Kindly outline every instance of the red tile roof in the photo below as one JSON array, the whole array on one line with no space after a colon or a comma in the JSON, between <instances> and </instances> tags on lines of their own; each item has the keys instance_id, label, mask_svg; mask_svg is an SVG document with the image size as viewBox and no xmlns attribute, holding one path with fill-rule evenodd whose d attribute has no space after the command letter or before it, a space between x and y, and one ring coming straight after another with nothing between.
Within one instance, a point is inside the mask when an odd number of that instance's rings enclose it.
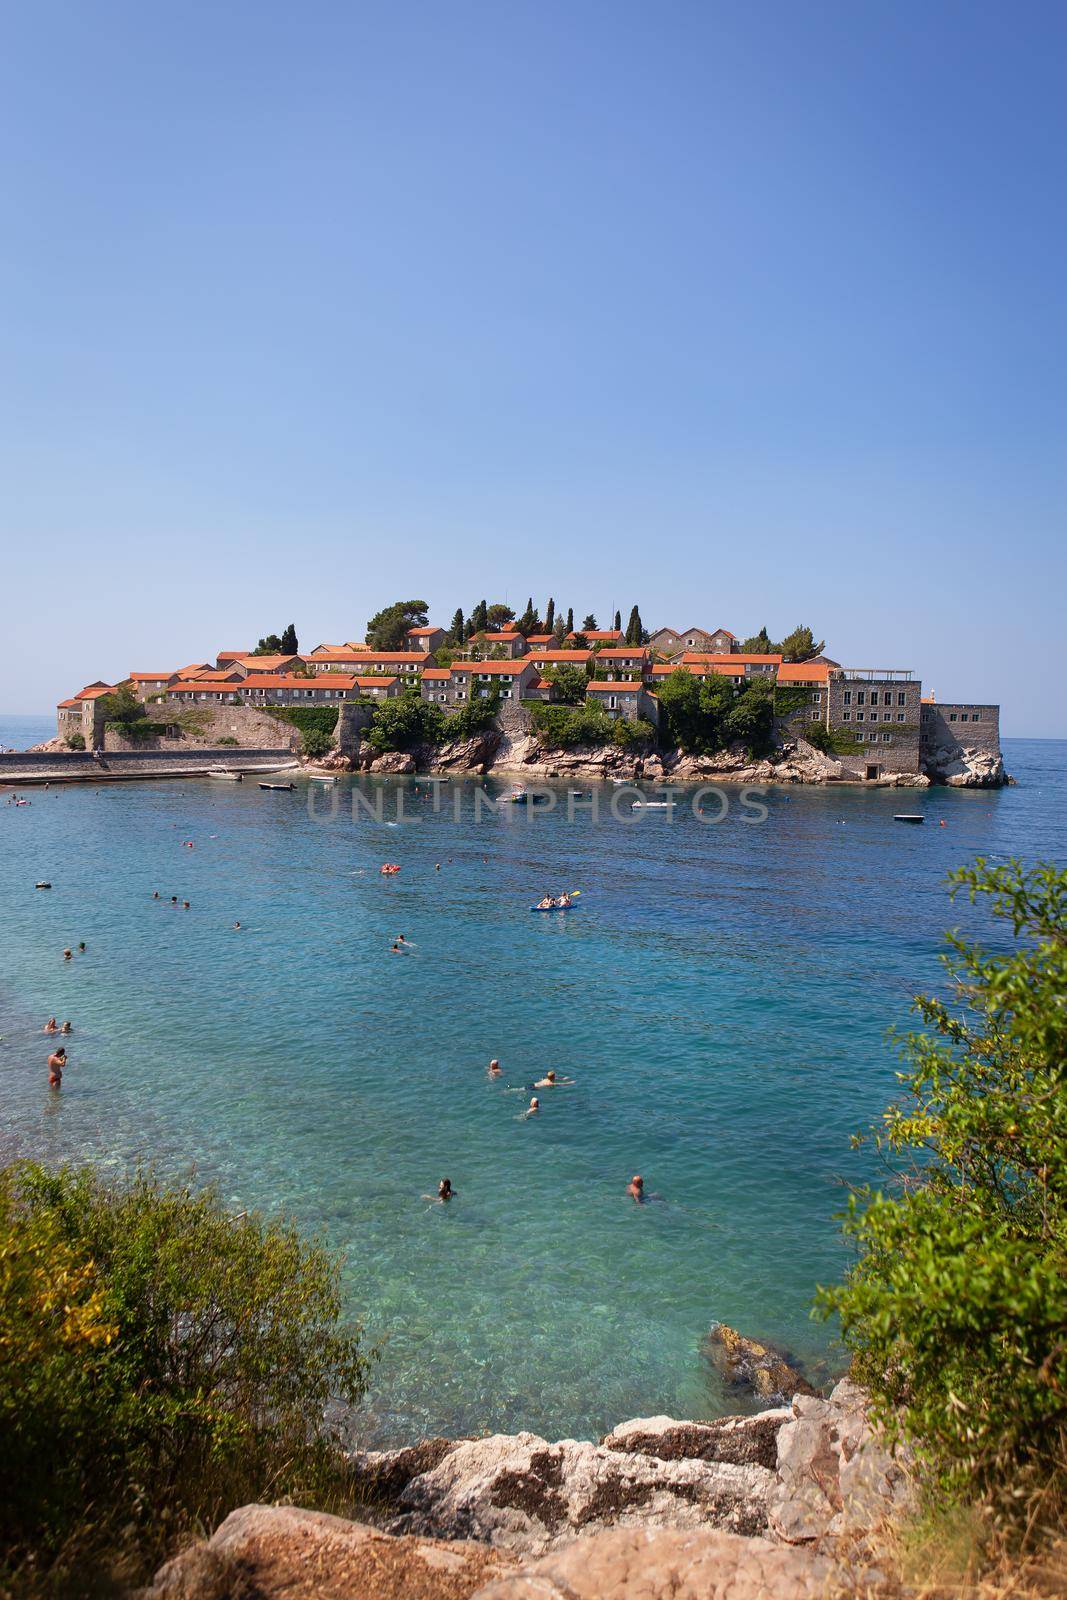
<instances>
[{"instance_id":1,"label":"red tile roof","mask_svg":"<svg viewBox=\"0 0 1067 1600\"><path fill-rule=\"evenodd\" d=\"M354 681L358 688L388 688L401 680L396 676L388 676L384 674L357 676ZM319 681L331 682L336 678L341 681L347 683L347 679L344 675L334 674L323 674Z\"/></svg>"},{"instance_id":2,"label":"red tile roof","mask_svg":"<svg viewBox=\"0 0 1067 1600\"><path fill-rule=\"evenodd\" d=\"M621 658L643 657L649 653L646 646L634 645L600 649L595 658L599 661L606 661Z\"/></svg>"},{"instance_id":3,"label":"red tile roof","mask_svg":"<svg viewBox=\"0 0 1067 1600\"><path fill-rule=\"evenodd\" d=\"M805 663L782 663L777 672L777 681L782 684L826 683L829 677L830 667L828 663L812 661Z\"/></svg>"},{"instance_id":4,"label":"red tile roof","mask_svg":"<svg viewBox=\"0 0 1067 1600\"><path fill-rule=\"evenodd\" d=\"M172 670L159 672L141 671L132 671L128 673L128 679L133 682L142 681L168 681L174 674Z\"/></svg>"},{"instance_id":5,"label":"red tile roof","mask_svg":"<svg viewBox=\"0 0 1067 1600\"><path fill-rule=\"evenodd\" d=\"M450 670L452 674L464 672L473 674L490 673L505 673L518 674L534 667L534 662L527 657L500 661L463 661L454 663Z\"/></svg>"},{"instance_id":6,"label":"red tile roof","mask_svg":"<svg viewBox=\"0 0 1067 1600\"><path fill-rule=\"evenodd\" d=\"M339 673L329 673L309 677L267 674L253 675L232 686L239 692L245 689L318 689L352 690L357 682L357 677ZM383 678L375 681L383 682L392 681Z\"/></svg>"},{"instance_id":7,"label":"red tile roof","mask_svg":"<svg viewBox=\"0 0 1067 1600\"><path fill-rule=\"evenodd\" d=\"M380 651L369 651L360 654L360 663L364 666L378 662L383 662L394 664L428 663L434 661L431 652L403 651L388 652Z\"/></svg>"},{"instance_id":8,"label":"red tile roof","mask_svg":"<svg viewBox=\"0 0 1067 1600\"><path fill-rule=\"evenodd\" d=\"M543 643L547 644L555 638L554 633L544 633L540 634L531 634L527 636L527 643Z\"/></svg>"},{"instance_id":9,"label":"red tile roof","mask_svg":"<svg viewBox=\"0 0 1067 1600\"><path fill-rule=\"evenodd\" d=\"M426 668L422 674L423 680L440 681L450 679L451 673L449 668Z\"/></svg>"},{"instance_id":10,"label":"red tile roof","mask_svg":"<svg viewBox=\"0 0 1067 1600\"><path fill-rule=\"evenodd\" d=\"M576 637L578 633L582 633L585 638L591 642L621 641L624 637L622 630L586 630L577 629L565 636L570 640Z\"/></svg>"},{"instance_id":11,"label":"red tile roof","mask_svg":"<svg viewBox=\"0 0 1067 1600\"><path fill-rule=\"evenodd\" d=\"M643 685L639 682L630 682L623 680L595 680L590 682L587 688L587 692L605 692L635 694L641 692Z\"/></svg>"},{"instance_id":12,"label":"red tile roof","mask_svg":"<svg viewBox=\"0 0 1067 1600\"><path fill-rule=\"evenodd\" d=\"M86 687L73 698L78 701L95 699L107 694L115 692L115 686L103 684L95 684Z\"/></svg>"},{"instance_id":13,"label":"red tile roof","mask_svg":"<svg viewBox=\"0 0 1067 1600\"><path fill-rule=\"evenodd\" d=\"M435 626L429 626L408 628L406 635L408 637L428 636L438 631L444 631Z\"/></svg>"},{"instance_id":14,"label":"red tile roof","mask_svg":"<svg viewBox=\"0 0 1067 1600\"><path fill-rule=\"evenodd\" d=\"M782 662L781 653L715 653L688 651L682 655L682 663L712 664L723 662L731 664L764 664L781 666Z\"/></svg>"},{"instance_id":15,"label":"red tile roof","mask_svg":"<svg viewBox=\"0 0 1067 1600\"><path fill-rule=\"evenodd\" d=\"M593 653L589 650L556 648L537 652L536 664L549 663L563 665L585 665L592 659Z\"/></svg>"}]
</instances>

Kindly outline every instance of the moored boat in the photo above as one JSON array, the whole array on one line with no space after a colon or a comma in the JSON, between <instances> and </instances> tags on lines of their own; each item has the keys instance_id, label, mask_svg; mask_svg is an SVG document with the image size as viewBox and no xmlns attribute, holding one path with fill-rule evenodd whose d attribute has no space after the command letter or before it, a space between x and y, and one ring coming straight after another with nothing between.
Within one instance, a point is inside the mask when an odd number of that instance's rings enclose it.
<instances>
[{"instance_id":1,"label":"moored boat","mask_svg":"<svg viewBox=\"0 0 1067 1600\"><path fill-rule=\"evenodd\" d=\"M924 814L894 814L894 820L898 822L910 824L922 824L925 820Z\"/></svg>"}]
</instances>

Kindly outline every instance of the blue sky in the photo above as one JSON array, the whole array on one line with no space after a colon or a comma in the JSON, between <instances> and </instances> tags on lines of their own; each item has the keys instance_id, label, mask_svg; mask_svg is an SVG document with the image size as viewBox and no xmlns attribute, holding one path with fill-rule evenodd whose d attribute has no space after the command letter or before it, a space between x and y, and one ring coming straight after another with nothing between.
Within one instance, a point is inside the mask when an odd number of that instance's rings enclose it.
<instances>
[{"instance_id":1,"label":"blue sky","mask_svg":"<svg viewBox=\"0 0 1067 1600\"><path fill-rule=\"evenodd\" d=\"M7 8L0 65L0 471L1 710L43 711L87 681L202 659L295 621L303 644L356 637L381 603L417 594L447 623L456 605L533 596L600 616L639 601L646 622L782 632L807 620L846 665L913 666L939 697L1002 701L1006 734L1067 734L1060 683L1065 585L1065 194L1067 8L970 0L705 0L701 3L289 3L36 3Z\"/></svg>"}]
</instances>

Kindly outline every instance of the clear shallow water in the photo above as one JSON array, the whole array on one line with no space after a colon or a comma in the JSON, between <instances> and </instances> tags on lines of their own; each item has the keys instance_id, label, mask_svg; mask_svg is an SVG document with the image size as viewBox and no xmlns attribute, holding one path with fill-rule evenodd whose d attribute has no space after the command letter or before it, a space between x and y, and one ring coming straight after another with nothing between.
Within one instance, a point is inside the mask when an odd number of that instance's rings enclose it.
<instances>
[{"instance_id":1,"label":"clear shallow water","mask_svg":"<svg viewBox=\"0 0 1067 1600\"><path fill-rule=\"evenodd\" d=\"M868 1160L847 1142L891 1097L895 1061L884 1030L906 1020L910 994L937 985L942 928L975 916L944 896L944 873L975 855L1065 858L1067 744L1014 742L1006 753L1021 786L995 793L780 789L766 793L767 821L702 826L684 809L628 827L512 807L476 826L467 782L459 822L411 783L359 784L365 794L403 792L409 821L396 828L351 818L351 783L337 787L338 818L310 817L306 785L293 796L204 780L31 791L30 807L0 806L0 1058L4 1151L123 1165L143 1159L216 1179L233 1203L287 1210L346 1250L349 1301L386 1348L359 1431L374 1440L522 1425L553 1436L593 1435L631 1414L707 1415L723 1407L699 1356L703 1333L714 1318L784 1342L813 1364L827 1358L829 1334L807 1318L813 1286L843 1265L833 1214ZM46 1090L44 1018L73 1018L72 1064L59 1097ZM543 1096L540 1118L521 1121L525 1086L552 1064L578 1084ZM530 916L527 907L544 891L578 887L584 896L568 916ZM622 1192L636 1170L663 1201L637 1209ZM447 1172L460 1195L447 1209L420 1200ZM897 810L923 810L924 828L894 825ZM404 959L387 953L399 931L416 945ZM67 965L60 952L81 938L89 950ZM503 1082L486 1080L489 1056L502 1058ZM383 859L402 863L398 878L379 877Z\"/></svg>"}]
</instances>

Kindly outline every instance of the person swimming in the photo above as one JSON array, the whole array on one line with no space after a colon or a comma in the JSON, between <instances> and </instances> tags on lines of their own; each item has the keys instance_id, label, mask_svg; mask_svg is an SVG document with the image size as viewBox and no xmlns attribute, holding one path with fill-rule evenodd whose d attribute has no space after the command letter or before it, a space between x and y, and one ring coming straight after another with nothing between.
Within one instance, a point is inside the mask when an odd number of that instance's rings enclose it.
<instances>
[{"instance_id":1,"label":"person swimming","mask_svg":"<svg viewBox=\"0 0 1067 1600\"><path fill-rule=\"evenodd\" d=\"M65 961L69 961L73 959L73 950L67 947L63 952L63 958Z\"/></svg>"},{"instance_id":2,"label":"person swimming","mask_svg":"<svg viewBox=\"0 0 1067 1600\"><path fill-rule=\"evenodd\" d=\"M573 1078L560 1078L554 1069L549 1069L544 1077L536 1081L533 1086L536 1089L574 1085L575 1081Z\"/></svg>"},{"instance_id":3,"label":"person swimming","mask_svg":"<svg viewBox=\"0 0 1067 1600\"><path fill-rule=\"evenodd\" d=\"M46 1034L55 1034L58 1030L58 1024L57 1019L53 1016L48 1019L42 1031Z\"/></svg>"},{"instance_id":4,"label":"person swimming","mask_svg":"<svg viewBox=\"0 0 1067 1600\"><path fill-rule=\"evenodd\" d=\"M642 1175L634 1175L631 1179L626 1191L628 1195L632 1197L635 1203L644 1203L646 1197L644 1191L644 1181Z\"/></svg>"},{"instance_id":5,"label":"person swimming","mask_svg":"<svg viewBox=\"0 0 1067 1600\"><path fill-rule=\"evenodd\" d=\"M67 1063L65 1047L59 1047L48 1057L49 1087L55 1089L60 1089L62 1081L62 1072Z\"/></svg>"},{"instance_id":6,"label":"person swimming","mask_svg":"<svg viewBox=\"0 0 1067 1600\"><path fill-rule=\"evenodd\" d=\"M85 952L87 947L85 941L80 941L77 947L80 952Z\"/></svg>"},{"instance_id":7,"label":"person swimming","mask_svg":"<svg viewBox=\"0 0 1067 1600\"><path fill-rule=\"evenodd\" d=\"M524 1114L526 1119L539 1113L540 1109L539 1099L535 1095L531 1100L529 1106Z\"/></svg>"},{"instance_id":8,"label":"person swimming","mask_svg":"<svg viewBox=\"0 0 1067 1600\"><path fill-rule=\"evenodd\" d=\"M457 1193L453 1188L450 1178L445 1177L440 1180L437 1197L441 1203L446 1203L452 1199Z\"/></svg>"},{"instance_id":9,"label":"person swimming","mask_svg":"<svg viewBox=\"0 0 1067 1600\"><path fill-rule=\"evenodd\" d=\"M488 1068L488 1075L492 1077L496 1077L501 1075L502 1071L499 1061L494 1057L490 1062Z\"/></svg>"},{"instance_id":10,"label":"person swimming","mask_svg":"<svg viewBox=\"0 0 1067 1600\"><path fill-rule=\"evenodd\" d=\"M240 921L236 921L233 925L234 930L236 931L241 929L241 925Z\"/></svg>"},{"instance_id":11,"label":"person swimming","mask_svg":"<svg viewBox=\"0 0 1067 1600\"><path fill-rule=\"evenodd\" d=\"M66 1019L59 1030L61 1034L68 1035L72 1034L72 1023Z\"/></svg>"}]
</instances>

